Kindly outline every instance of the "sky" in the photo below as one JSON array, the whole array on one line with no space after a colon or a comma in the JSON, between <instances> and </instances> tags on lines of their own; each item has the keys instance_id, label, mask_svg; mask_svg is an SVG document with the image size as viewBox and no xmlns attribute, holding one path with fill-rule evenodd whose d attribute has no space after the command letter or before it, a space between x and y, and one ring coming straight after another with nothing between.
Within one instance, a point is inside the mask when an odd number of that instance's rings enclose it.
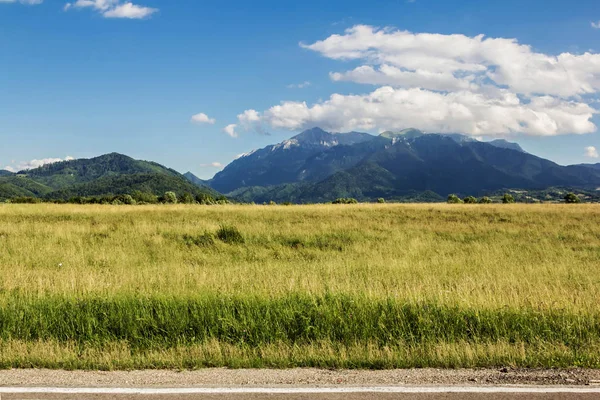
<instances>
[{"instance_id":1,"label":"sky","mask_svg":"<svg viewBox=\"0 0 600 400\"><path fill-rule=\"evenodd\" d=\"M0 167L17 170L69 158L88 158L111 152L124 153L135 158L155 161L183 172L190 171L203 178L209 178L242 153L284 140L306 128L317 126L332 132L360 131L372 133L414 127L429 132L459 132L484 140L500 137L517 142L529 152L562 164L600 163L600 3L596 0L559 1L555 0L502 1L458 0L293 1L101 0L0 0Z\"/></svg>"}]
</instances>

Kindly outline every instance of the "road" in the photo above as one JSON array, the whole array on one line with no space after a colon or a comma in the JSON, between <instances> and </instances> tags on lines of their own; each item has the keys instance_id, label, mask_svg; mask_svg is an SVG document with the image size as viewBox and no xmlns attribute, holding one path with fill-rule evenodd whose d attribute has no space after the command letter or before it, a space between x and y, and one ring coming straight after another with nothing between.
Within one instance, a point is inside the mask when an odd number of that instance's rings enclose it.
<instances>
[{"instance_id":1,"label":"road","mask_svg":"<svg viewBox=\"0 0 600 400\"><path fill-rule=\"evenodd\" d=\"M435 400L517 400L525 399L544 400L591 400L600 398L600 387L532 386L432 386L346 387L342 386L330 387L310 387L285 387L261 388L255 387L189 388L38 388L0 387L0 400L73 400L78 399L107 400L111 399L124 400L150 399L155 400L235 400L240 399L261 400L265 399L274 400L303 400L307 399L326 400Z\"/></svg>"},{"instance_id":2,"label":"road","mask_svg":"<svg viewBox=\"0 0 600 400\"><path fill-rule=\"evenodd\" d=\"M208 369L193 371L150 370L144 371L112 371L0 370L0 400L73 400L77 399L108 400L139 400L143 399L160 400L236 400L240 399L261 400L298 400L302 399L331 400L484 400L585 400L600 399L600 370L574 369L468 369L456 370L434 369L370 371L351 370L290 369L286 370L248 370Z\"/></svg>"}]
</instances>

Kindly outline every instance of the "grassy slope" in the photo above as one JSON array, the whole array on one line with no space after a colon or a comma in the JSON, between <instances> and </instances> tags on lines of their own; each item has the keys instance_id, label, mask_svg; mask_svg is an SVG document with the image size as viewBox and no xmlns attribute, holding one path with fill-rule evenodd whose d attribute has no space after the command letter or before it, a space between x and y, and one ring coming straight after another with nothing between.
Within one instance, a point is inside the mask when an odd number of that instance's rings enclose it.
<instances>
[{"instance_id":1,"label":"grassy slope","mask_svg":"<svg viewBox=\"0 0 600 400\"><path fill-rule=\"evenodd\" d=\"M127 368L224 366L308 366L335 367L486 366L499 365L600 367L600 251L600 209L596 206L515 206L381 205L274 207L230 206L218 207L174 206L170 207L20 206L0 206L0 367ZM231 244L198 238L206 232L215 233L221 224L236 226L245 237L245 243Z\"/></svg>"}]
</instances>

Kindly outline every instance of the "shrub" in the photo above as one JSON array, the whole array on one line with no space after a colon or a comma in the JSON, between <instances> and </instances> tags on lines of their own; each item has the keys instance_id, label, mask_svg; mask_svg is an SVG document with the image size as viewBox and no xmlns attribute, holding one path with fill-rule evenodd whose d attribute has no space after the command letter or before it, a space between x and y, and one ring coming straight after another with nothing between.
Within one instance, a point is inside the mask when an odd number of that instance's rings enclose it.
<instances>
[{"instance_id":1,"label":"shrub","mask_svg":"<svg viewBox=\"0 0 600 400\"><path fill-rule=\"evenodd\" d=\"M511 204L515 203L515 199L514 198L511 194L505 193L502 199L503 204Z\"/></svg>"},{"instance_id":2,"label":"shrub","mask_svg":"<svg viewBox=\"0 0 600 400\"><path fill-rule=\"evenodd\" d=\"M158 203L158 196L155 195L151 193L142 192L142 191L137 190L132 193L133 200L134 199L137 203L148 204L154 204Z\"/></svg>"},{"instance_id":3,"label":"shrub","mask_svg":"<svg viewBox=\"0 0 600 400\"><path fill-rule=\"evenodd\" d=\"M357 204L359 203L356 199L352 198L339 198L332 202L332 204Z\"/></svg>"},{"instance_id":4,"label":"shrub","mask_svg":"<svg viewBox=\"0 0 600 400\"><path fill-rule=\"evenodd\" d=\"M475 204L477 203L477 199L476 198L472 196L468 196L462 201L466 204Z\"/></svg>"},{"instance_id":5,"label":"shrub","mask_svg":"<svg viewBox=\"0 0 600 400\"><path fill-rule=\"evenodd\" d=\"M386 203L385 199L383 198L379 198L377 201L377 203L382 204Z\"/></svg>"},{"instance_id":6,"label":"shrub","mask_svg":"<svg viewBox=\"0 0 600 400\"><path fill-rule=\"evenodd\" d=\"M37 198L31 197L18 197L10 200L10 203L17 204L36 204L41 203L41 200Z\"/></svg>"},{"instance_id":7,"label":"shrub","mask_svg":"<svg viewBox=\"0 0 600 400\"><path fill-rule=\"evenodd\" d=\"M225 243L230 244L241 244L245 243L245 239L241 233L236 227L230 226L221 226L217 232L216 236L220 240Z\"/></svg>"},{"instance_id":8,"label":"shrub","mask_svg":"<svg viewBox=\"0 0 600 400\"><path fill-rule=\"evenodd\" d=\"M481 204L491 204L492 202L492 201L489 197L485 196L483 197L479 200L480 205Z\"/></svg>"},{"instance_id":9,"label":"shrub","mask_svg":"<svg viewBox=\"0 0 600 400\"><path fill-rule=\"evenodd\" d=\"M215 204L215 199L210 195L205 193L201 193L196 196L196 202L202 205L211 205Z\"/></svg>"},{"instance_id":10,"label":"shrub","mask_svg":"<svg viewBox=\"0 0 600 400\"><path fill-rule=\"evenodd\" d=\"M447 203L450 204L462 204L463 202L457 195L453 194L452 194L448 196Z\"/></svg>"},{"instance_id":11,"label":"shrub","mask_svg":"<svg viewBox=\"0 0 600 400\"><path fill-rule=\"evenodd\" d=\"M136 203L136 202L131 195L130 195L127 194L120 197L120 201L124 204L129 205L135 205Z\"/></svg>"},{"instance_id":12,"label":"shrub","mask_svg":"<svg viewBox=\"0 0 600 400\"><path fill-rule=\"evenodd\" d=\"M282 205L286 206L290 206L293 204L290 202L283 202Z\"/></svg>"},{"instance_id":13,"label":"shrub","mask_svg":"<svg viewBox=\"0 0 600 400\"><path fill-rule=\"evenodd\" d=\"M178 202L177 197L177 196L174 192L170 191L169 191L164 194L162 199L163 203L170 204L175 204Z\"/></svg>"},{"instance_id":14,"label":"shrub","mask_svg":"<svg viewBox=\"0 0 600 400\"><path fill-rule=\"evenodd\" d=\"M184 243L191 247L192 246L205 247L209 247L215 244L212 233L204 232L206 233L199 235L195 235L197 236L187 234L183 235L183 239Z\"/></svg>"},{"instance_id":15,"label":"shrub","mask_svg":"<svg viewBox=\"0 0 600 400\"><path fill-rule=\"evenodd\" d=\"M567 204L576 204L581 202L581 200L576 194L572 193L568 193L565 197L564 199Z\"/></svg>"},{"instance_id":16,"label":"shrub","mask_svg":"<svg viewBox=\"0 0 600 400\"><path fill-rule=\"evenodd\" d=\"M268 204L269 205L273 206L278 204L276 202L271 200Z\"/></svg>"},{"instance_id":17,"label":"shrub","mask_svg":"<svg viewBox=\"0 0 600 400\"><path fill-rule=\"evenodd\" d=\"M185 193L180 197L179 202L185 204L191 204L195 203L195 198L189 193Z\"/></svg>"}]
</instances>

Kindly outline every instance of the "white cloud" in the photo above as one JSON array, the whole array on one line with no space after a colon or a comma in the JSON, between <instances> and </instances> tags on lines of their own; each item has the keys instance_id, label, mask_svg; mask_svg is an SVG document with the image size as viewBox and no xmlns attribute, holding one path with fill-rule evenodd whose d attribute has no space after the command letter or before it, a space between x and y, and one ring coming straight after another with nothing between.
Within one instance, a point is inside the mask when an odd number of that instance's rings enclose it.
<instances>
[{"instance_id":1,"label":"white cloud","mask_svg":"<svg viewBox=\"0 0 600 400\"><path fill-rule=\"evenodd\" d=\"M227 134L229 136L233 138L237 138L238 136L237 131L236 133L237 124L230 124L223 129L223 132Z\"/></svg>"},{"instance_id":2,"label":"white cloud","mask_svg":"<svg viewBox=\"0 0 600 400\"><path fill-rule=\"evenodd\" d=\"M199 165L203 168L223 168L224 166L222 163L218 162L211 162L213 163L205 164L204 164Z\"/></svg>"},{"instance_id":3,"label":"white cloud","mask_svg":"<svg viewBox=\"0 0 600 400\"><path fill-rule=\"evenodd\" d=\"M212 124L211 125L216 123L216 119L208 117L205 113L200 113L193 116L192 115L191 121L195 123L204 124L204 123L208 124Z\"/></svg>"},{"instance_id":4,"label":"white cloud","mask_svg":"<svg viewBox=\"0 0 600 400\"><path fill-rule=\"evenodd\" d=\"M91 8L101 13L106 18L117 18L138 19L142 19L150 16L158 11L158 9L136 5L130 2L121 3L121 0L76 0L74 3L65 3L64 10L66 11L72 8Z\"/></svg>"},{"instance_id":5,"label":"white cloud","mask_svg":"<svg viewBox=\"0 0 600 400\"><path fill-rule=\"evenodd\" d=\"M158 11L157 9L148 7L138 6L129 2L117 6L114 8L107 11L102 14L107 18L121 18L138 19L142 19L147 17L153 14Z\"/></svg>"},{"instance_id":6,"label":"white cloud","mask_svg":"<svg viewBox=\"0 0 600 400\"><path fill-rule=\"evenodd\" d=\"M392 73L404 72L414 73L416 79L423 79L423 75L432 74L431 82L435 85L439 74L453 77L459 81L466 75L471 82L476 76L480 81L481 86L488 80L490 84L506 86L515 93L530 95L535 94L545 94L566 97L596 92L600 90L600 54L585 53L580 55L565 53L555 56L534 52L530 46L521 44L515 39L487 38L482 35L471 37L459 34L451 35L420 33L377 28L363 25L357 25L345 31L344 35L333 35L324 40L303 47L317 52L328 58L339 60L361 60L372 65L386 66ZM430 86L426 83L418 87L439 90ZM389 74L381 71L384 76ZM396 70L389 69L394 66Z\"/></svg>"},{"instance_id":7,"label":"white cloud","mask_svg":"<svg viewBox=\"0 0 600 400\"><path fill-rule=\"evenodd\" d=\"M18 3L26 5L35 5L42 4L43 2L43 0L0 0L0 3Z\"/></svg>"},{"instance_id":8,"label":"white cloud","mask_svg":"<svg viewBox=\"0 0 600 400\"><path fill-rule=\"evenodd\" d=\"M591 24L592 28L596 29L600 29L600 20L597 22L591 22Z\"/></svg>"},{"instance_id":9,"label":"white cloud","mask_svg":"<svg viewBox=\"0 0 600 400\"><path fill-rule=\"evenodd\" d=\"M590 120L595 110L585 103L557 99L549 96L534 97L527 103L522 102L519 97L506 90L499 90L491 95L466 91L443 93L418 88L402 89L385 86L365 95L349 95L333 94L330 99L310 106L303 102L283 102L258 115L261 121L277 129L299 130L316 126L335 131L390 129L400 129L411 126L432 132L459 132L476 136L491 135L509 135L519 133L542 136L550 136L569 133L583 134L595 131L595 126ZM242 124L244 114L240 114L239 119Z\"/></svg>"},{"instance_id":10,"label":"white cloud","mask_svg":"<svg viewBox=\"0 0 600 400\"><path fill-rule=\"evenodd\" d=\"M302 89L308 87L312 85L310 81L304 81L304 82L297 84L293 84L287 85L287 88L292 89Z\"/></svg>"},{"instance_id":11,"label":"white cloud","mask_svg":"<svg viewBox=\"0 0 600 400\"><path fill-rule=\"evenodd\" d=\"M487 38L482 35L471 37L463 35L422 34L358 25L344 32L302 47L319 53L328 58L341 61L358 61L363 64L349 71L329 73L332 81L346 81L377 86L372 91L356 95L332 94L329 99L310 105L303 102L284 101L262 112L248 110L238 116L239 126L263 132L266 126L278 129L297 130L317 126L336 131L344 131L357 129L374 131L413 127L432 132L457 132L478 136L505 136L519 133L536 136L592 133L597 129L591 118L599 111L591 105L593 97L600 94L600 54L589 52L582 54L563 53L557 56L539 53L513 39Z\"/></svg>"},{"instance_id":12,"label":"white cloud","mask_svg":"<svg viewBox=\"0 0 600 400\"><path fill-rule=\"evenodd\" d=\"M585 148L585 156L589 158L593 158L595 159L600 158L600 156L596 147L592 146L590 146Z\"/></svg>"},{"instance_id":13,"label":"white cloud","mask_svg":"<svg viewBox=\"0 0 600 400\"><path fill-rule=\"evenodd\" d=\"M71 161L76 159L70 156L68 156L63 159L59 158L55 158L35 159L30 161L26 161L18 163L10 165L3 168L12 172L16 172L28 170L38 168L44 165L58 163L56 162Z\"/></svg>"}]
</instances>

